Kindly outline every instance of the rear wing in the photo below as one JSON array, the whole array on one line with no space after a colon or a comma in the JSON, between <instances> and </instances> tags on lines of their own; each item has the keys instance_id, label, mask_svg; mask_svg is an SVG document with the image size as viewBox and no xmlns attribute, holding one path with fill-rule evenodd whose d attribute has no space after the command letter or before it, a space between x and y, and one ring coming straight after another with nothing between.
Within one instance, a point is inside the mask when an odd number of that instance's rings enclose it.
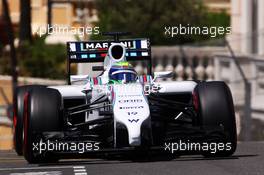
<instances>
[{"instance_id":1,"label":"rear wing","mask_svg":"<svg viewBox=\"0 0 264 175\"><path fill-rule=\"evenodd\" d=\"M126 57L127 61L142 61L144 60L149 61L148 68L148 74L151 74L151 50L150 43L149 39L145 38L140 38L136 39L121 39L117 41L109 40L90 41L72 42L67 42L67 47L68 59L67 61L68 81L70 85L69 79L70 79L71 72L70 68L72 63L83 63L102 62L105 60L104 59L108 52L108 49L112 43L122 43L125 45L126 49Z\"/></svg>"},{"instance_id":2,"label":"rear wing","mask_svg":"<svg viewBox=\"0 0 264 175\"><path fill-rule=\"evenodd\" d=\"M84 42L67 42L67 44L68 58L69 62L76 63L87 62L85 63L94 62L103 62L106 55L108 51L108 49L112 43L117 43L114 41L88 41ZM117 42L119 43L123 43L126 47L126 57L128 61L132 61L149 60L151 59L151 52L149 39L121 39Z\"/></svg>"}]
</instances>

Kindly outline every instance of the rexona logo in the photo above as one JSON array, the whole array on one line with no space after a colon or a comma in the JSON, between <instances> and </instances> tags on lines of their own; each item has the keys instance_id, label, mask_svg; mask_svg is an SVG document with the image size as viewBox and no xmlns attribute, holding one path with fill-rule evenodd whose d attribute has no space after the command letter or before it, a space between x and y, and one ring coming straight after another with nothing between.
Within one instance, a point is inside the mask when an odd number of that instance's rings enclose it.
<instances>
[{"instance_id":1,"label":"rexona logo","mask_svg":"<svg viewBox=\"0 0 264 175\"><path fill-rule=\"evenodd\" d=\"M141 109L145 107L143 106L129 106L125 107L120 107L120 109Z\"/></svg>"},{"instance_id":2,"label":"rexona logo","mask_svg":"<svg viewBox=\"0 0 264 175\"><path fill-rule=\"evenodd\" d=\"M114 43L115 42L90 42L85 44L83 49L81 50L83 51L91 49L106 49L110 47L110 45ZM119 42L125 45L125 47L130 48L134 47L134 45L132 41L122 41L124 42Z\"/></svg>"},{"instance_id":3,"label":"rexona logo","mask_svg":"<svg viewBox=\"0 0 264 175\"><path fill-rule=\"evenodd\" d=\"M141 99L130 99L128 100L119 100L119 103L139 103L144 101Z\"/></svg>"}]
</instances>

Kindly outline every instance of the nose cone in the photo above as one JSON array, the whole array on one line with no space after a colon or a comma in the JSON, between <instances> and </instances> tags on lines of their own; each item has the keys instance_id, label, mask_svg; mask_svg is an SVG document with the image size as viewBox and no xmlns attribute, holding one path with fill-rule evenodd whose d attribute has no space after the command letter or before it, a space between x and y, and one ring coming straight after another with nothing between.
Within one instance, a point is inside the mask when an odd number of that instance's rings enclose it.
<instances>
[{"instance_id":1,"label":"nose cone","mask_svg":"<svg viewBox=\"0 0 264 175\"><path fill-rule=\"evenodd\" d=\"M140 146L141 144L141 138L139 137L132 137L129 141L129 145L132 146Z\"/></svg>"},{"instance_id":2,"label":"nose cone","mask_svg":"<svg viewBox=\"0 0 264 175\"><path fill-rule=\"evenodd\" d=\"M128 142L130 146L140 146L141 144L141 127L143 122L150 118L150 113L149 106L147 100L144 95L142 85L139 83L132 83L130 84L114 84L112 89L114 94L113 103L113 112L116 123L117 122L121 123L125 125L128 132Z\"/></svg>"}]
</instances>

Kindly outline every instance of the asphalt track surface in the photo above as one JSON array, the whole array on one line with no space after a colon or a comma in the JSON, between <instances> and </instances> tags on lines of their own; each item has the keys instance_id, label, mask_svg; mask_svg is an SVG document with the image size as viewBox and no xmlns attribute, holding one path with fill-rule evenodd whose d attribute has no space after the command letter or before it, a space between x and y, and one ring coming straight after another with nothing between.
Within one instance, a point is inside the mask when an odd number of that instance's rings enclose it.
<instances>
[{"instance_id":1,"label":"asphalt track surface","mask_svg":"<svg viewBox=\"0 0 264 175\"><path fill-rule=\"evenodd\" d=\"M182 156L169 161L156 160L150 161L137 162L125 160L122 161L118 160L85 159L77 160L62 160L58 163L54 164L48 164L30 165L21 157L17 156L14 151L0 151L0 175L67 175L91 175L98 174L102 175L106 174L123 175L149 174L152 175L173 175L177 174L192 175L213 175L224 175L234 174L245 175L264 175L264 142L244 142L239 144L236 152L232 157L224 158L205 158L199 155L194 155Z\"/></svg>"}]
</instances>

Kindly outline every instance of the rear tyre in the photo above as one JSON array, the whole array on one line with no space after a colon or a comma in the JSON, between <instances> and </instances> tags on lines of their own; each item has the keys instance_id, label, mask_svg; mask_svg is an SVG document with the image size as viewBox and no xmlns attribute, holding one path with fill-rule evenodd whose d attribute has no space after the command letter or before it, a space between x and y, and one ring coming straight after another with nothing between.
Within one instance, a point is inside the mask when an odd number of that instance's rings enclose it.
<instances>
[{"instance_id":1,"label":"rear tyre","mask_svg":"<svg viewBox=\"0 0 264 175\"><path fill-rule=\"evenodd\" d=\"M14 105L14 114L13 118L14 134L14 144L15 150L18 155L22 155L23 153L23 117L24 99L24 95L29 91L35 88L44 88L47 86L39 85L25 85L27 86L22 86L17 88L17 99L15 104Z\"/></svg>"},{"instance_id":2,"label":"rear tyre","mask_svg":"<svg viewBox=\"0 0 264 175\"><path fill-rule=\"evenodd\" d=\"M230 90L226 84L223 82L214 81L216 82L200 82L196 87L194 92L196 95L198 103L198 115L201 126L205 129L208 127L212 128L216 128L220 126L222 127L225 135L222 140L222 144L224 144L224 149L222 147L216 151L205 151L201 153L205 156L231 156L235 152L237 144L237 138L236 127L234 107L232 97ZM210 142L207 144L211 144L214 142Z\"/></svg>"},{"instance_id":3,"label":"rear tyre","mask_svg":"<svg viewBox=\"0 0 264 175\"><path fill-rule=\"evenodd\" d=\"M24 149L23 147L24 152L24 156L26 160L30 163L35 163L50 162L54 162L54 158L51 159L48 154L42 153L42 154L37 150L33 147L33 144L39 143L40 140L38 136L43 132L48 131L62 131L62 124L61 103L61 95L57 90L48 88L35 88L25 95L24 112Z\"/></svg>"}]
</instances>

